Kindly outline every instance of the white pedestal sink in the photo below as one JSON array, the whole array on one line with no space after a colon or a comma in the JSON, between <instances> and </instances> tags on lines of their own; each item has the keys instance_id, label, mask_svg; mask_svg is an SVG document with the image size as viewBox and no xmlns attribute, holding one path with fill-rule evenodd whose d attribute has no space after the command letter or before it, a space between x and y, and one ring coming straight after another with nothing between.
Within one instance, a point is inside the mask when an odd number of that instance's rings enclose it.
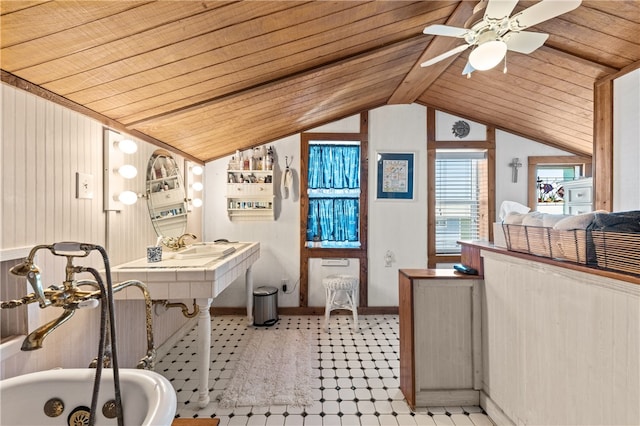
<instances>
[{"instance_id":1,"label":"white pedestal sink","mask_svg":"<svg viewBox=\"0 0 640 426\"><path fill-rule=\"evenodd\" d=\"M246 302L248 323L253 325L253 283L251 266L260 256L260 244L256 242L242 242L238 243L207 243L189 246L187 249L176 252L163 253L163 261L150 263L144 258L113 267L111 271L114 283L130 280L138 280L146 283L152 300L188 300L195 299L199 309L198 320L198 366L200 382L198 386L199 392L198 404L202 408L206 407L210 401L208 385L210 358L211 320L209 309L213 300L217 296L241 275L245 275ZM133 288L128 288L113 295L116 300L127 300L142 299L142 293Z\"/></svg>"}]
</instances>

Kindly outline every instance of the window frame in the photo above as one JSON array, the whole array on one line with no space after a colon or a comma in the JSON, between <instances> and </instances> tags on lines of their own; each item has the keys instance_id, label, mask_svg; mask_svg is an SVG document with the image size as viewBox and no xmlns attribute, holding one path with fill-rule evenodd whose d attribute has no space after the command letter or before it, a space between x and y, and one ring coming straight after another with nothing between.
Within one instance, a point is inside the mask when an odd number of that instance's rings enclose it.
<instances>
[{"instance_id":1,"label":"window frame","mask_svg":"<svg viewBox=\"0 0 640 426\"><path fill-rule=\"evenodd\" d=\"M454 140L440 141L436 140L436 112L435 108L427 107L427 185L428 189L427 198L427 268L435 268L438 263L458 263L462 260L460 255L442 255L436 253L436 216L435 212L436 198L436 174L435 170L436 160L436 153L438 149L464 150L477 149L486 150L487 166L486 209L486 217L480 226L486 226L486 233L489 241L493 241L493 222L495 222L495 127L486 125L486 140L472 140L460 141Z\"/></svg>"},{"instance_id":2,"label":"window frame","mask_svg":"<svg viewBox=\"0 0 640 426\"><path fill-rule=\"evenodd\" d=\"M532 156L528 157L528 182L527 186L528 202L528 207L533 211L537 211L538 202L537 201L536 183L539 166L581 166L585 177L590 177L593 175L592 158L587 156L579 156Z\"/></svg>"},{"instance_id":3,"label":"window frame","mask_svg":"<svg viewBox=\"0 0 640 426\"><path fill-rule=\"evenodd\" d=\"M367 288L368 262L367 238L368 220L368 112L360 113L360 133L301 133L301 141L300 194L300 303L299 307L308 307L309 259L316 258L358 258L360 267L359 276L360 281L359 296L359 307L366 307L368 298ZM307 213L309 204L308 187L308 174L309 142L318 140L335 141L357 141L360 145L360 170L359 233L360 247L356 248L312 247L306 247Z\"/></svg>"}]
</instances>

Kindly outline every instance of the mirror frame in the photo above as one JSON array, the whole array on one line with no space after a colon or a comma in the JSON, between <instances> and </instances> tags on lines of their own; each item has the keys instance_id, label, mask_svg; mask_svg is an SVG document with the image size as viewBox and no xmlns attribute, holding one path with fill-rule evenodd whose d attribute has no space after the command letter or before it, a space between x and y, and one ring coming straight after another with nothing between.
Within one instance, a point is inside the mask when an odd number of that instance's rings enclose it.
<instances>
[{"instance_id":1,"label":"mirror frame","mask_svg":"<svg viewBox=\"0 0 640 426\"><path fill-rule=\"evenodd\" d=\"M169 151L162 149L155 149L148 162L146 180L147 204L150 218L157 235L163 238L173 237L178 238L186 232L187 224L187 212L186 193L182 173L176 160Z\"/></svg>"}]
</instances>

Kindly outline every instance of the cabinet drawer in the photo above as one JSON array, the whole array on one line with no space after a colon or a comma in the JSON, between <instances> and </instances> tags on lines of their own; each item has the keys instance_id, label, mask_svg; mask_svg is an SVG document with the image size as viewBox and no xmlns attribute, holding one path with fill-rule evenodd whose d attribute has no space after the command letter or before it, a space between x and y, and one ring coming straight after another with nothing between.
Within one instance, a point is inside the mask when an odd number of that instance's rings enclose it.
<instances>
[{"instance_id":1,"label":"cabinet drawer","mask_svg":"<svg viewBox=\"0 0 640 426\"><path fill-rule=\"evenodd\" d=\"M150 194L151 205L155 208L171 204L174 204L184 202L184 193L180 190L170 190L166 191L154 192Z\"/></svg>"},{"instance_id":2,"label":"cabinet drawer","mask_svg":"<svg viewBox=\"0 0 640 426\"><path fill-rule=\"evenodd\" d=\"M592 191L591 187L580 187L576 188L568 188L567 193L565 196L565 201L569 203L591 203L592 199Z\"/></svg>"},{"instance_id":3,"label":"cabinet drawer","mask_svg":"<svg viewBox=\"0 0 640 426\"><path fill-rule=\"evenodd\" d=\"M228 196L232 197L253 196L270 196L273 192L271 183L238 183L236 184L228 184L227 192Z\"/></svg>"},{"instance_id":4,"label":"cabinet drawer","mask_svg":"<svg viewBox=\"0 0 640 426\"><path fill-rule=\"evenodd\" d=\"M567 206L568 208L567 214L573 215L577 215L591 212L593 210L591 204L573 204L575 205L571 205Z\"/></svg>"}]
</instances>

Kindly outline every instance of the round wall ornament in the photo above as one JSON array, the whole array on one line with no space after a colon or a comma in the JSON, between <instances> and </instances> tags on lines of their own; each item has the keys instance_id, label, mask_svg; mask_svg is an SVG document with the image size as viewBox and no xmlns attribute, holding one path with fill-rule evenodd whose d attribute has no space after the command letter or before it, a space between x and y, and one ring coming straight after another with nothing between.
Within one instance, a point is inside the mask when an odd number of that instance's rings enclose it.
<instances>
[{"instance_id":1,"label":"round wall ornament","mask_svg":"<svg viewBox=\"0 0 640 426\"><path fill-rule=\"evenodd\" d=\"M452 132L455 137L459 138L463 138L467 136L470 132L470 125L466 122L462 120L458 120L460 121L455 122L452 127Z\"/></svg>"}]
</instances>

